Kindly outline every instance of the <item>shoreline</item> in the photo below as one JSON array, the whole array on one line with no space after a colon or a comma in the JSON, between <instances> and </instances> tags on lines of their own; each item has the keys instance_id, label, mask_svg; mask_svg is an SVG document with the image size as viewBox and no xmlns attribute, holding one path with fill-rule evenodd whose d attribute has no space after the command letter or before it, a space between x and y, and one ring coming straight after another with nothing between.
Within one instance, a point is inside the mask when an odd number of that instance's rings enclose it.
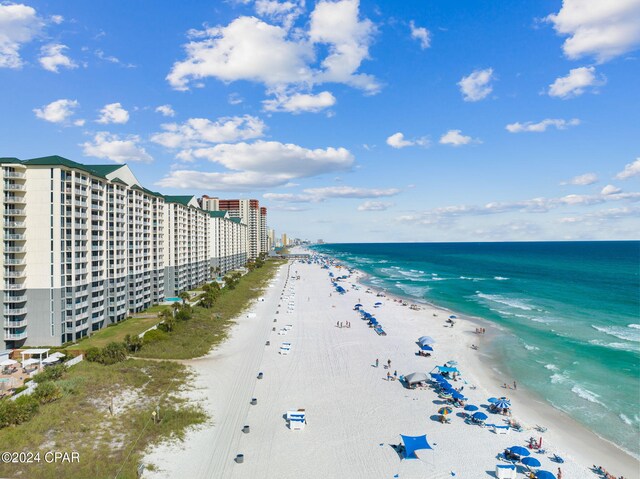
<instances>
[{"instance_id":1,"label":"shoreline","mask_svg":"<svg viewBox=\"0 0 640 479\"><path fill-rule=\"evenodd\" d=\"M371 275L327 253L318 254L328 257L337 263L343 264L355 273L354 283L360 287L370 289L374 295L381 292L389 298L420 306L422 309L429 308L445 314L445 318L437 317L439 319L446 319L447 315L457 315L457 325L462 322L471 324L475 328L486 328L486 336L469 333L477 338L478 343L484 342L488 347L489 353L483 348L477 352L481 359L477 364L481 367L467 370L479 378L476 382L483 386L491 385L496 390L508 394L513 404L527 412L522 417L528 416L529 422L537 420L529 425L545 425L552 423L545 416L552 414L558 422L563 424L563 429L580 431L584 448L570 448L573 455L582 459L585 464L590 462L607 467L607 463L628 463L626 477L635 477L630 472L634 470L640 479L640 458L616 443L602 436L551 403L537 393L521 385L515 391L510 385L514 378L507 381L499 375L504 373L499 368L504 366L495 353L491 353L491 345L503 335L515 336L511 331L485 318L464 314L425 299L419 300L410 296L391 292L385 288L367 281ZM594 459L604 454L592 441L601 441L609 450L600 462ZM562 433L560 436L568 436L562 441L570 445L569 439L576 440L575 436ZM550 426L546 434L553 435ZM508 386L505 391L503 384ZM559 429L556 425L553 429Z\"/></svg>"}]
</instances>

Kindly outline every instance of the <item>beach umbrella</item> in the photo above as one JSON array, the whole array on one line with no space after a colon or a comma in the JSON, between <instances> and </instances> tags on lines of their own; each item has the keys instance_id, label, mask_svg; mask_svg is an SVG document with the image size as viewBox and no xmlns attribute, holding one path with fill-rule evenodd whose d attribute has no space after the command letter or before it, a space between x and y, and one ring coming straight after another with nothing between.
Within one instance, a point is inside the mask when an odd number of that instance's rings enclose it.
<instances>
[{"instance_id":1,"label":"beach umbrella","mask_svg":"<svg viewBox=\"0 0 640 479\"><path fill-rule=\"evenodd\" d=\"M536 473L536 478L539 479L556 479L556 476L552 473L548 471L541 470Z\"/></svg>"},{"instance_id":2,"label":"beach umbrella","mask_svg":"<svg viewBox=\"0 0 640 479\"><path fill-rule=\"evenodd\" d=\"M492 397L487 399L487 402L492 403L494 403L498 401L498 399L494 397Z\"/></svg>"},{"instance_id":3,"label":"beach umbrella","mask_svg":"<svg viewBox=\"0 0 640 479\"><path fill-rule=\"evenodd\" d=\"M382 302L377 302L373 305L378 305L376 306L382 305Z\"/></svg>"},{"instance_id":4,"label":"beach umbrella","mask_svg":"<svg viewBox=\"0 0 640 479\"><path fill-rule=\"evenodd\" d=\"M469 411L477 411L478 409L478 407L474 405L468 405L464 407L464 410Z\"/></svg>"},{"instance_id":5,"label":"beach umbrella","mask_svg":"<svg viewBox=\"0 0 640 479\"><path fill-rule=\"evenodd\" d=\"M509 448L509 451L513 454L515 454L521 456L529 456L530 452L524 447L520 446L513 446Z\"/></svg>"},{"instance_id":6,"label":"beach umbrella","mask_svg":"<svg viewBox=\"0 0 640 479\"><path fill-rule=\"evenodd\" d=\"M525 457L520 461L525 465L531 467L540 467L541 464L539 460L533 457Z\"/></svg>"},{"instance_id":7,"label":"beach umbrella","mask_svg":"<svg viewBox=\"0 0 640 479\"><path fill-rule=\"evenodd\" d=\"M481 412L477 412L472 415L472 416L474 419L483 421L487 419L488 417L487 415Z\"/></svg>"},{"instance_id":8,"label":"beach umbrella","mask_svg":"<svg viewBox=\"0 0 640 479\"><path fill-rule=\"evenodd\" d=\"M446 415L451 413L452 412L452 408L448 407L443 407L438 410L438 412L439 414Z\"/></svg>"},{"instance_id":9,"label":"beach umbrella","mask_svg":"<svg viewBox=\"0 0 640 479\"><path fill-rule=\"evenodd\" d=\"M419 338L418 341L421 344L434 344L436 341L432 338L428 336L423 336Z\"/></svg>"},{"instance_id":10,"label":"beach umbrella","mask_svg":"<svg viewBox=\"0 0 640 479\"><path fill-rule=\"evenodd\" d=\"M0 363L0 366L9 366L17 364L17 361L10 359L6 359Z\"/></svg>"},{"instance_id":11,"label":"beach umbrella","mask_svg":"<svg viewBox=\"0 0 640 479\"><path fill-rule=\"evenodd\" d=\"M457 366L459 362L452 360L445 362L445 365L452 366Z\"/></svg>"},{"instance_id":12,"label":"beach umbrella","mask_svg":"<svg viewBox=\"0 0 640 479\"><path fill-rule=\"evenodd\" d=\"M353 307L358 308L360 308L364 305L360 304L357 304Z\"/></svg>"},{"instance_id":13,"label":"beach umbrella","mask_svg":"<svg viewBox=\"0 0 640 479\"><path fill-rule=\"evenodd\" d=\"M511 403L507 400L503 399L499 399L499 400L493 403L494 406L501 409L507 409L511 407Z\"/></svg>"},{"instance_id":14,"label":"beach umbrella","mask_svg":"<svg viewBox=\"0 0 640 479\"><path fill-rule=\"evenodd\" d=\"M452 397L455 399L461 400L465 400L467 399L464 395L457 391L453 391L452 393Z\"/></svg>"},{"instance_id":15,"label":"beach umbrella","mask_svg":"<svg viewBox=\"0 0 640 479\"><path fill-rule=\"evenodd\" d=\"M425 345L421 345L420 348L424 351L433 351L433 348L427 344L423 344Z\"/></svg>"},{"instance_id":16,"label":"beach umbrella","mask_svg":"<svg viewBox=\"0 0 640 479\"><path fill-rule=\"evenodd\" d=\"M451 315L450 314L449 319L457 319L457 316L455 315Z\"/></svg>"},{"instance_id":17,"label":"beach umbrella","mask_svg":"<svg viewBox=\"0 0 640 479\"><path fill-rule=\"evenodd\" d=\"M427 381L428 377L425 373L418 372L414 372L405 376L405 382L408 384L413 384Z\"/></svg>"},{"instance_id":18,"label":"beach umbrella","mask_svg":"<svg viewBox=\"0 0 640 479\"><path fill-rule=\"evenodd\" d=\"M441 374L437 373L435 373L431 372L430 375L433 379L437 380L440 379L444 379L444 378Z\"/></svg>"}]
</instances>

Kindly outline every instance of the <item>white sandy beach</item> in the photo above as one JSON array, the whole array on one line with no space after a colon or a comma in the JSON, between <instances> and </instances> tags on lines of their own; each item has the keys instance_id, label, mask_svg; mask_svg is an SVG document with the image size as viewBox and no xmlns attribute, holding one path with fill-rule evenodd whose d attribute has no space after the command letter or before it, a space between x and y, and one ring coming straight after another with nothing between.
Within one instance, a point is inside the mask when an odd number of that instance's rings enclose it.
<instances>
[{"instance_id":1,"label":"white sandy beach","mask_svg":"<svg viewBox=\"0 0 640 479\"><path fill-rule=\"evenodd\" d=\"M184 443L165 443L153 449L144 460L156 468L143 477L238 478L375 478L448 477L471 478L495 477L496 455L512 445L525 446L530 436L541 437L546 454L532 453L551 473L562 467L562 479L599 477L588 469L593 464L602 465L612 473L629 479L640 478L638 461L553 408L530 397L526 390L506 390L498 385L514 380L498 376L482 353L484 338L474 333L476 327L489 326L460 318L453 328L444 327L448 312L427 306L416 312L388 298L380 299L364 290L350 290L355 276L343 284L348 292L339 296L332 287L326 269L297 262L290 265L291 276L300 276L300 280L287 279L288 266L284 266L265 294L234 326L227 341L204 358L184 362L197 372L195 389L187 394L200 402L213 419L210 423L188 433ZM386 359L392 360L390 372L400 375L416 371L427 372L451 359L457 361L463 380L452 384L463 387L469 404L486 405L488 396L507 396L512 400L514 417L526 427L540 424L549 428L542 434L532 429L498 436L491 429L466 424L455 407L448 425L435 421L441 403L433 389L406 390L398 381L387 381ZM419 460L403 460L391 446L400 444L400 435L426 435L433 449L418 451ZM352 308L358 301L377 316L388 336L378 336ZM308 423L302 431L291 431L283 417L287 410L305 408ZM416 356L418 336L428 335L436 339L435 351L430 359ZM290 355L277 354L281 342L292 343ZM503 416L490 414L487 423L504 424ZM552 463L548 457L556 453L565 458L565 464ZM288 323L294 327L283 337L277 332ZM295 294L295 308L288 313L287 304ZM337 328L337 322L351 322L351 328ZM238 464L234 460L238 453L244 454L244 463ZM250 433L242 433L243 425L250 425ZM383 306L374 310L374 303L381 300ZM470 348L471 344L479 344L479 352ZM373 365L377 357L381 361L378 369ZM252 397L257 398L257 405L249 404ZM258 372L264 372L264 379L257 379Z\"/></svg>"}]
</instances>

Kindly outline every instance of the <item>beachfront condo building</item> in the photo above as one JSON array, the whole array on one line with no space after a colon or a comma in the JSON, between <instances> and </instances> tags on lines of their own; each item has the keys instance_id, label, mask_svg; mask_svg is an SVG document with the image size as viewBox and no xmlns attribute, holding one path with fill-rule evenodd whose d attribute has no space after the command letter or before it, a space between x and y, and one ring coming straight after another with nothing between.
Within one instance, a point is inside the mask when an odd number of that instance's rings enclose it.
<instances>
[{"instance_id":1,"label":"beachfront condo building","mask_svg":"<svg viewBox=\"0 0 640 479\"><path fill-rule=\"evenodd\" d=\"M56 345L81 338L108 325L122 320L131 312L140 311L164 299L163 217L165 204L163 196L142 188L127 165L85 165L55 156L22 161L12 158L0 159L3 192L1 206L3 221L0 263L0 295L2 302L2 339L8 348L25 345Z\"/></svg>"},{"instance_id":2,"label":"beachfront condo building","mask_svg":"<svg viewBox=\"0 0 640 479\"><path fill-rule=\"evenodd\" d=\"M165 270L164 289L166 297L174 297L181 292L202 284L210 279L210 270L209 213L201 209L195 196L174 196L164 195L166 205L164 219L166 225L164 238L165 258L166 265Z\"/></svg>"},{"instance_id":3,"label":"beachfront condo building","mask_svg":"<svg viewBox=\"0 0 640 479\"><path fill-rule=\"evenodd\" d=\"M259 223L260 233L260 253L268 253L269 251L268 229L267 224L267 207L260 207L260 219Z\"/></svg>"},{"instance_id":4,"label":"beachfront condo building","mask_svg":"<svg viewBox=\"0 0 640 479\"><path fill-rule=\"evenodd\" d=\"M276 245L275 234L275 230L273 229L268 229L268 248L270 252Z\"/></svg>"},{"instance_id":5,"label":"beachfront condo building","mask_svg":"<svg viewBox=\"0 0 640 479\"><path fill-rule=\"evenodd\" d=\"M56 345L77 340L172 296L210 280L212 257L221 251L212 237L210 212L202 210L194 196L166 196L144 188L127 165L86 165L57 156L22 161L15 158L0 158L0 173L3 189L0 210L3 220L0 261L0 301L2 301L0 339L8 349L31 345ZM234 265L246 262L247 226L229 228L229 238L225 237L224 255L234 255ZM240 219L228 219L235 225L241 225Z\"/></svg>"},{"instance_id":6,"label":"beachfront condo building","mask_svg":"<svg viewBox=\"0 0 640 479\"><path fill-rule=\"evenodd\" d=\"M262 212L259 205L259 201L255 199L221 199L204 195L200 200L201 207L208 211L228 211L230 217L240 218L242 223L247 224L247 245L248 259L256 259L263 252L267 253L266 242L262 239L264 234L266 238L267 212L266 207Z\"/></svg>"},{"instance_id":7,"label":"beachfront condo building","mask_svg":"<svg viewBox=\"0 0 640 479\"><path fill-rule=\"evenodd\" d=\"M235 217L231 217L227 211L209 211L210 219L209 225L210 233L210 266L214 275L222 276L229 271L239 269L245 266L247 259L247 225L243 223L240 218Z\"/></svg>"}]
</instances>

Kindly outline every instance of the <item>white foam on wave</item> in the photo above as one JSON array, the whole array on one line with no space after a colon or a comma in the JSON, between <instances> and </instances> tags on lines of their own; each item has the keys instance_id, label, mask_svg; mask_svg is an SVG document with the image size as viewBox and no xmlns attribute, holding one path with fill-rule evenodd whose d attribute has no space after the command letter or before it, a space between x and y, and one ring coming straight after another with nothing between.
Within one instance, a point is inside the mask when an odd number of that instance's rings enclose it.
<instances>
[{"instance_id":1,"label":"white foam on wave","mask_svg":"<svg viewBox=\"0 0 640 479\"><path fill-rule=\"evenodd\" d=\"M534 309L523 300L510 299L500 295L496 295L486 294L476 291L476 296L482 299L497 303L502 304L518 309L530 311Z\"/></svg>"},{"instance_id":2,"label":"white foam on wave","mask_svg":"<svg viewBox=\"0 0 640 479\"><path fill-rule=\"evenodd\" d=\"M634 424L634 421L629 418L629 417L622 413L620 413L619 416L622 421L628 425L630 425L630 426ZM636 414L635 418L636 422L638 421L638 417Z\"/></svg>"},{"instance_id":3,"label":"white foam on wave","mask_svg":"<svg viewBox=\"0 0 640 479\"><path fill-rule=\"evenodd\" d=\"M495 276L494 279L500 281L506 281L510 279L510 278L498 276Z\"/></svg>"},{"instance_id":4,"label":"white foam on wave","mask_svg":"<svg viewBox=\"0 0 640 479\"><path fill-rule=\"evenodd\" d=\"M547 369L553 371L557 371L559 370L557 366L553 364L550 363L543 366Z\"/></svg>"},{"instance_id":5,"label":"white foam on wave","mask_svg":"<svg viewBox=\"0 0 640 479\"><path fill-rule=\"evenodd\" d=\"M602 402L597 399L601 396L593 392L581 387L577 385L574 385L571 390L575 394L581 398L593 403L599 404L605 406Z\"/></svg>"},{"instance_id":6,"label":"white foam on wave","mask_svg":"<svg viewBox=\"0 0 640 479\"><path fill-rule=\"evenodd\" d=\"M634 345L630 343L610 342L595 339L588 342L595 345L614 349L630 351L640 351L640 345Z\"/></svg>"},{"instance_id":7,"label":"white foam on wave","mask_svg":"<svg viewBox=\"0 0 640 479\"><path fill-rule=\"evenodd\" d=\"M640 329L640 324L629 324L627 327L634 329Z\"/></svg>"},{"instance_id":8,"label":"white foam on wave","mask_svg":"<svg viewBox=\"0 0 640 479\"><path fill-rule=\"evenodd\" d=\"M465 280L476 281L483 281L487 279L485 278L469 277L463 276L459 276L459 279Z\"/></svg>"},{"instance_id":9,"label":"white foam on wave","mask_svg":"<svg viewBox=\"0 0 640 479\"><path fill-rule=\"evenodd\" d=\"M557 384L566 382L568 378L565 374L556 373L550 376L550 380L552 384Z\"/></svg>"},{"instance_id":10,"label":"white foam on wave","mask_svg":"<svg viewBox=\"0 0 640 479\"><path fill-rule=\"evenodd\" d=\"M529 345L525 343L524 344L524 348L529 351L534 351L539 350L539 348L535 346Z\"/></svg>"},{"instance_id":11,"label":"white foam on wave","mask_svg":"<svg viewBox=\"0 0 640 479\"><path fill-rule=\"evenodd\" d=\"M605 334L629 341L640 342L640 329L633 328L629 327L611 326L602 326L592 325L592 328Z\"/></svg>"}]
</instances>

